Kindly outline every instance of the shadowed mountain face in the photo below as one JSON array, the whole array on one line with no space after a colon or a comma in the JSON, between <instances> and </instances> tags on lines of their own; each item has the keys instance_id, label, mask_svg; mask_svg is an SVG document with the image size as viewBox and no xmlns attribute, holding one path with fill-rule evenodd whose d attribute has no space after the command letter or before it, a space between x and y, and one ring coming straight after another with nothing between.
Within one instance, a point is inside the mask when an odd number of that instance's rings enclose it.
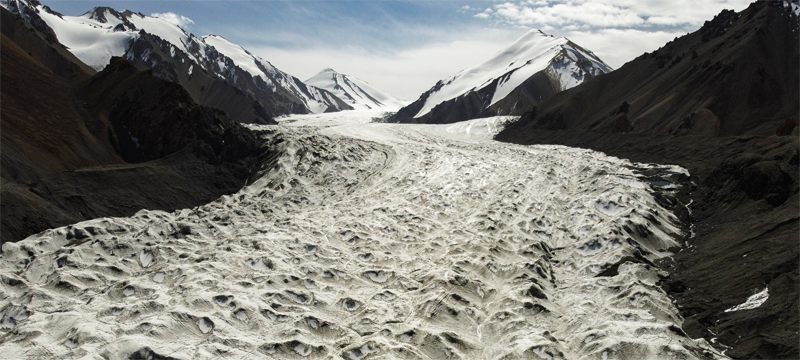
<instances>
[{"instance_id":1,"label":"shadowed mountain face","mask_svg":"<svg viewBox=\"0 0 800 360\"><path fill-rule=\"evenodd\" d=\"M676 299L685 319L684 329L691 337L717 338L727 355L737 358L800 358L798 331L798 241L800 202L798 195L799 151L797 122L800 109L798 16L783 2L756 2L740 13L725 10L694 33L676 39L655 52L641 56L613 72L598 77L541 103L497 136L498 140L527 144L557 144L590 148L637 161L680 164L689 170L696 188L690 194L694 236L670 263L660 264L671 273L661 284ZM769 299L759 308L737 311L725 311L765 288L769 290Z\"/></svg>"},{"instance_id":2,"label":"shadowed mountain face","mask_svg":"<svg viewBox=\"0 0 800 360\"><path fill-rule=\"evenodd\" d=\"M200 68L185 53L175 51L173 46L168 42L158 37L142 31L131 42L123 57L141 70L151 70L154 76L179 84L189 93L196 102L225 112L228 117L242 123L251 123L274 124L273 116L277 113L297 111L304 111L301 106L287 102L281 101L280 97L258 92L240 90L246 83L243 78L237 86ZM257 99L256 94L262 96Z\"/></svg>"},{"instance_id":3,"label":"shadowed mountain face","mask_svg":"<svg viewBox=\"0 0 800 360\"><path fill-rule=\"evenodd\" d=\"M108 67L95 75L63 47L4 9L0 9L2 16L2 204L2 242L18 240L38 231L95 217L129 215L142 208L170 209L194 206L239 189L250 173L252 165L263 152L256 137L217 110L197 105L188 93L178 85L159 79L121 59L114 59Z\"/></svg>"}]
</instances>

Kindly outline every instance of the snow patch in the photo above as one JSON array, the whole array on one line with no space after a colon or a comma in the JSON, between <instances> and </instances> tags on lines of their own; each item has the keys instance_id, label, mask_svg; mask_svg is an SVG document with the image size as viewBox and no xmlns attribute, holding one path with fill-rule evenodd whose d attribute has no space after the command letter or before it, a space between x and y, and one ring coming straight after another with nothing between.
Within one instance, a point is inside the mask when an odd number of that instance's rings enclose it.
<instances>
[{"instance_id":1,"label":"snow patch","mask_svg":"<svg viewBox=\"0 0 800 360\"><path fill-rule=\"evenodd\" d=\"M209 35L202 38L205 43L213 47L223 55L233 60L235 64L255 77L259 77L268 82L270 81L261 70L256 63L256 58L246 50L240 46L232 43L220 36L214 35Z\"/></svg>"},{"instance_id":2,"label":"snow patch","mask_svg":"<svg viewBox=\"0 0 800 360\"><path fill-rule=\"evenodd\" d=\"M768 288L766 287L761 291L748 297L746 301L741 304L731 307L723 311L725 312L729 312L754 309L759 307L768 300L769 295Z\"/></svg>"},{"instance_id":3,"label":"snow patch","mask_svg":"<svg viewBox=\"0 0 800 360\"><path fill-rule=\"evenodd\" d=\"M800 16L800 3L796 0L783 0L783 6L790 11L796 15Z\"/></svg>"},{"instance_id":4,"label":"snow patch","mask_svg":"<svg viewBox=\"0 0 800 360\"><path fill-rule=\"evenodd\" d=\"M83 16L59 16L49 12L41 6L37 6L40 16L56 34L59 41L73 53L78 59L97 70L101 70L108 64L111 57L124 55L131 41L138 35L131 32L113 32L113 25L101 23Z\"/></svg>"},{"instance_id":5,"label":"snow patch","mask_svg":"<svg viewBox=\"0 0 800 360\"><path fill-rule=\"evenodd\" d=\"M444 125L431 125L428 127L421 125L422 129L443 135L453 138L479 140L483 141L493 139L498 133L504 129L506 125L518 119L518 116L496 116L492 117L475 119Z\"/></svg>"}]
</instances>

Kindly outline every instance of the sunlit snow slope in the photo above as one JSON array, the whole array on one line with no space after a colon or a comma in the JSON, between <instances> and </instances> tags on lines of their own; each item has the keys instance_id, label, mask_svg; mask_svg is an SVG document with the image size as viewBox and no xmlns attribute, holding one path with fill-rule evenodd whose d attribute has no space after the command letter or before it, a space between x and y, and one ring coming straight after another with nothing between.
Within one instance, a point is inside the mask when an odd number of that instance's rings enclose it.
<instances>
[{"instance_id":1,"label":"sunlit snow slope","mask_svg":"<svg viewBox=\"0 0 800 360\"><path fill-rule=\"evenodd\" d=\"M679 168L634 164L591 151L558 146L519 146L493 142L490 138L509 117L498 117L451 125L408 125L369 123L379 112L353 111L283 118L281 125L253 128L279 131L284 138L280 164L238 193L200 207L173 212L143 211L130 218L103 218L44 232L17 243L5 243L0 264L0 315L3 319L0 353L39 358L154 358L156 354L180 359L319 358L491 359L582 358L691 358L720 356L703 341L688 339L676 325L682 323L672 302L657 285L657 271L646 263L667 254L666 248L677 245L680 231L673 213L658 204L670 202L673 183L645 181L640 171L668 176L683 173Z\"/></svg>"}]
</instances>

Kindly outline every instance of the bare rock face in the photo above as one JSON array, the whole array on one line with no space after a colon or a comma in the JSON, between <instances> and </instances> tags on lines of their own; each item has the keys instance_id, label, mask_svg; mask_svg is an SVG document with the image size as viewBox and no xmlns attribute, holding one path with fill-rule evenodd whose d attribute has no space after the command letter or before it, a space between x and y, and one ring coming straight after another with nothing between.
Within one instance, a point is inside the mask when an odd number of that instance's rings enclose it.
<instances>
[{"instance_id":1,"label":"bare rock face","mask_svg":"<svg viewBox=\"0 0 800 360\"><path fill-rule=\"evenodd\" d=\"M180 85L155 78L147 72L140 71L129 62L121 58L112 58L110 65L91 79L85 91L91 94L102 94L96 98L96 108L109 109L108 116L112 132L112 143L124 160L135 163L148 161L164 157L189 147L195 154L216 164L244 157L258 149L256 137L230 120L221 112L195 104L191 97Z\"/></svg>"}]
</instances>

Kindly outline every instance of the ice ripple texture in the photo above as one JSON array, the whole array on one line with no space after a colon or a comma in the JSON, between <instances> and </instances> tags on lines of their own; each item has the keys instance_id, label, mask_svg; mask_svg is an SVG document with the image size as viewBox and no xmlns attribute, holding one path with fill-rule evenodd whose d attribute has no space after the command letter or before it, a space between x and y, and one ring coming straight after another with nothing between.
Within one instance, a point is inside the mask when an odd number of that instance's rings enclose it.
<instances>
[{"instance_id":1,"label":"ice ripple texture","mask_svg":"<svg viewBox=\"0 0 800 360\"><path fill-rule=\"evenodd\" d=\"M293 119L276 128L284 138L280 163L240 192L199 207L172 212L142 211L129 218L101 218L37 234L21 242L5 244L0 265L0 353L27 358L107 358L248 359L252 358L441 359L713 358L721 356L701 340L690 339L678 328L682 320L668 296L657 285L659 271L648 263L664 255L683 238L675 216L656 201L656 190L637 174L643 169L680 173L682 169L631 163L593 151L557 146L519 146L497 143L471 133L460 137L452 126L372 124L360 113Z\"/></svg>"}]
</instances>

